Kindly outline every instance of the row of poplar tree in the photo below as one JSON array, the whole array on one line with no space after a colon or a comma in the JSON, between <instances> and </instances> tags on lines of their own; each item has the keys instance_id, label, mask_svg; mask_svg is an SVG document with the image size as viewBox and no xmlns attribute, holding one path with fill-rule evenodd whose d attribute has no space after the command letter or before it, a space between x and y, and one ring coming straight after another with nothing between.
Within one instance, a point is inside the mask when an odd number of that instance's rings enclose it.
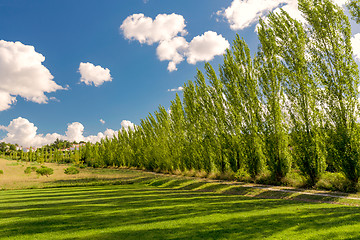
<instances>
[{"instance_id":1,"label":"row of poplar tree","mask_svg":"<svg viewBox=\"0 0 360 240\"><path fill-rule=\"evenodd\" d=\"M82 149L80 148L75 148L74 150L70 150L62 151L58 149L54 149L46 147L42 147L35 150L30 149L29 151L25 153L21 150L17 151L13 151L9 152L9 157L13 159L20 160L22 160L32 162L44 163L45 162L68 163L73 163L77 165L81 165L81 157L83 156Z\"/></svg>"},{"instance_id":2,"label":"row of poplar tree","mask_svg":"<svg viewBox=\"0 0 360 240\"><path fill-rule=\"evenodd\" d=\"M103 141L94 147L93 154L86 155L84 160L91 165L105 166L109 165L135 167L168 171L181 170L196 170L209 172L246 171L254 178L267 168L276 181L280 181L293 168L298 168L307 179L310 185L314 185L326 168L341 172L355 185L360 177L360 146L358 116L358 94L359 78L358 67L352 56L350 21L341 8L329 0L299 0L299 8L307 24L297 21L285 12L270 14L265 21L261 20L257 29L260 44L256 55L252 57L246 43L237 36L232 47L224 56L224 61L217 74L209 63L205 65L206 72L197 71L196 82L190 81L184 85L183 100L177 95L170 107L170 114L162 106L153 114L149 114L134 131L120 131L117 137Z\"/></svg>"},{"instance_id":3,"label":"row of poplar tree","mask_svg":"<svg viewBox=\"0 0 360 240\"><path fill-rule=\"evenodd\" d=\"M297 21L284 11L270 14L265 20L260 20L257 30L259 45L257 53L253 56L244 40L237 36L230 50L224 55L224 63L220 66L218 75L209 63L205 65L205 73L198 70L195 81L190 81L185 84L183 90L183 100L178 96L171 102L170 111L161 106L132 130L123 130L111 139L105 139L94 145L89 143L79 152L81 160L86 164L94 167L116 166L134 167L164 171L183 171L190 170L222 173L243 171L255 178L265 171L270 172L274 181L279 182L293 169L297 169L307 180L310 186L315 185L325 171L341 172L349 181L355 187L360 177L360 126L358 122L358 96L359 76L358 67L354 60L351 42L351 28L348 17L344 14L344 10L329 0L299 0L299 9L307 23Z\"/></svg>"}]
</instances>

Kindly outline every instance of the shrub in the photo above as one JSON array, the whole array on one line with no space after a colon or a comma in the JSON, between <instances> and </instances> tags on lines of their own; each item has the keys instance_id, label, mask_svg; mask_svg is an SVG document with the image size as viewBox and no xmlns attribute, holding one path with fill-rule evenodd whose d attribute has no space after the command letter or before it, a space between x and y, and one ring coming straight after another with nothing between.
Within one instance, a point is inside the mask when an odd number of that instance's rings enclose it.
<instances>
[{"instance_id":1,"label":"shrub","mask_svg":"<svg viewBox=\"0 0 360 240\"><path fill-rule=\"evenodd\" d=\"M24 171L25 174L30 174L32 172L31 167L27 167Z\"/></svg>"},{"instance_id":2,"label":"shrub","mask_svg":"<svg viewBox=\"0 0 360 240\"><path fill-rule=\"evenodd\" d=\"M336 191L342 191L347 192L349 191L348 186L349 182L348 181L342 173L335 173L325 172L320 178L320 179L316 185L317 188L322 189Z\"/></svg>"},{"instance_id":3,"label":"shrub","mask_svg":"<svg viewBox=\"0 0 360 240\"><path fill-rule=\"evenodd\" d=\"M3 170L0 170L0 175L4 173Z\"/></svg>"},{"instance_id":4,"label":"shrub","mask_svg":"<svg viewBox=\"0 0 360 240\"><path fill-rule=\"evenodd\" d=\"M49 168L45 166L40 166L42 167L36 170L37 174L42 175L40 176L44 176L44 175L48 177L48 176L53 174L53 172L54 172L52 168Z\"/></svg>"},{"instance_id":5,"label":"shrub","mask_svg":"<svg viewBox=\"0 0 360 240\"><path fill-rule=\"evenodd\" d=\"M80 169L83 169L87 167L83 164L80 164L78 165Z\"/></svg>"},{"instance_id":6,"label":"shrub","mask_svg":"<svg viewBox=\"0 0 360 240\"><path fill-rule=\"evenodd\" d=\"M251 177L250 174L244 169L242 168L238 170L235 174L236 181L237 180L241 182L243 181L247 182L251 181Z\"/></svg>"},{"instance_id":7,"label":"shrub","mask_svg":"<svg viewBox=\"0 0 360 240\"><path fill-rule=\"evenodd\" d=\"M64 173L69 175L78 174L79 172L79 171L76 167L72 166L73 167L69 167L65 169Z\"/></svg>"},{"instance_id":8,"label":"shrub","mask_svg":"<svg viewBox=\"0 0 360 240\"><path fill-rule=\"evenodd\" d=\"M283 181L284 181L284 185L294 187L305 187L306 185L306 178L302 175L301 174L299 170L293 169L286 175L286 176Z\"/></svg>"},{"instance_id":9,"label":"shrub","mask_svg":"<svg viewBox=\"0 0 360 240\"><path fill-rule=\"evenodd\" d=\"M32 172L35 172L37 169L37 167L27 167L24 171L24 173L29 174Z\"/></svg>"}]
</instances>

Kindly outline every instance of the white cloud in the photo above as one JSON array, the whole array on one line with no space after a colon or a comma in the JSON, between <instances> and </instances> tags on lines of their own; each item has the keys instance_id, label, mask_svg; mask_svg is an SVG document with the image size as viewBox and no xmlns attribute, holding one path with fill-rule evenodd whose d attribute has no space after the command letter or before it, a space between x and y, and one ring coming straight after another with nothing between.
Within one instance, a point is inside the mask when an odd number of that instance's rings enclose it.
<instances>
[{"instance_id":1,"label":"white cloud","mask_svg":"<svg viewBox=\"0 0 360 240\"><path fill-rule=\"evenodd\" d=\"M170 92L183 91L183 87L180 86L180 87L173 89L168 89L169 93Z\"/></svg>"},{"instance_id":2,"label":"white cloud","mask_svg":"<svg viewBox=\"0 0 360 240\"><path fill-rule=\"evenodd\" d=\"M56 102L60 102L60 100L55 97L50 97L49 99Z\"/></svg>"},{"instance_id":3,"label":"white cloud","mask_svg":"<svg viewBox=\"0 0 360 240\"><path fill-rule=\"evenodd\" d=\"M24 118L19 117L19 118L12 120L8 126L6 127L3 126L3 130L8 132L5 138L1 140L8 143L17 144L21 146L28 147L32 146L35 147L48 144L54 142L57 138L61 138L60 134L53 133L55 134L46 134L45 136L41 134L37 134L37 129L38 129L35 125Z\"/></svg>"},{"instance_id":4,"label":"white cloud","mask_svg":"<svg viewBox=\"0 0 360 240\"><path fill-rule=\"evenodd\" d=\"M135 126L136 125L131 122L127 120L123 120L121 123L122 129L128 130L129 129L134 130Z\"/></svg>"},{"instance_id":5,"label":"white cloud","mask_svg":"<svg viewBox=\"0 0 360 240\"><path fill-rule=\"evenodd\" d=\"M68 124L67 132L66 130L65 134L66 132L66 138L67 140L72 142L73 141L79 142L84 140L83 131L84 133L84 127L81 123L77 122L72 122L74 123Z\"/></svg>"},{"instance_id":6,"label":"white cloud","mask_svg":"<svg viewBox=\"0 0 360 240\"><path fill-rule=\"evenodd\" d=\"M85 63L81 62L79 67L79 71L81 75L81 77L80 81L86 83L84 84L89 85L93 84L97 87L101 85L106 81L112 81L111 75L110 74L110 70L107 68L103 68L99 65L96 66L89 62Z\"/></svg>"},{"instance_id":7,"label":"white cloud","mask_svg":"<svg viewBox=\"0 0 360 240\"><path fill-rule=\"evenodd\" d=\"M286 0L234 0L229 7L224 10L218 11L217 14L225 17L230 25L231 30L241 30L246 28L250 26L257 21L258 21L259 17L265 16L269 12L276 8L282 3L286 2Z\"/></svg>"},{"instance_id":8,"label":"white cloud","mask_svg":"<svg viewBox=\"0 0 360 240\"><path fill-rule=\"evenodd\" d=\"M351 39L352 46L353 48L353 52L354 58L358 61L360 61L360 33L358 33L354 35Z\"/></svg>"},{"instance_id":9,"label":"white cloud","mask_svg":"<svg viewBox=\"0 0 360 240\"><path fill-rule=\"evenodd\" d=\"M185 20L183 16L175 14L159 14L154 20L141 14L133 14L125 19L120 27L126 39L135 40L150 45L154 43L158 43L156 51L158 57L160 61L169 61L167 69L170 72L177 70L177 65L187 58L188 63L194 64L199 61L211 61L215 56L223 54L229 45L228 41L220 35L211 31L205 32L203 35L195 37L190 43L183 37L187 34Z\"/></svg>"},{"instance_id":10,"label":"white cloud","mask_svg":"<svg viewBox=\"0 0 360 240\"><path fill-rule=\"evenodd\" d=\"M234 0L229 7L223 10L218 11L217 14L224 17L229 22L231 30L242 30L250 26L258 21L260 17L265 18L268 13L272 11L276 12L280 12L281 8L289 13L291 17L292 17L302 22L305 22L305 20L298 9L298 0ZM334 0L334 4L335 3L341 6L345 4L347 0Z\"/></svg>"},{"instance_id":11,"label":"white cloud","mask_svg":"<svg viewBox=\"0 0 360 240\"><path fill-rule=\"evenodd\" d=\"M3 111L9 109L13 103L14 104L16 101L16 97L10 95L9 93L5 92L4 92L0 90L0 111Z\"/></svg>"},{"instance_id":12,"label":"white cloud","mask_svg":"<svg viewBox=\"0 0 360 240\"><path fill-rule=\"evenodd\" d=\"M176 71L177 69L176 65L184 60L184 56L186 51L187 51L188 46L188 42L186 41L184 37L175 37L175 38L165 41L160 42L158 46L156 51L160 61L169 60L168 71L173 72L171 71Z\"/></svg>"},{"instance_id":13,"label":"white cloud","mask_svg":"<svg viewBox=\"0 0 360 240\"><path fill-rule=\"evenodd\" d=\"M186 54L187 56L187 62L191 64L195 64L200 61L208 61L212 60L215 56L224 54L227 48L231 47L230 46L229 42L223 37L212 31L207 31L203 35L194 37L192 41L190 42L188 50Z\"/></svg>"},{"instance_id":14,"label":"white cloud","mask_svg":"<svg viewBox=\"0 0 360 240\"><path fill-rule=\"evenodd\" d=\"M86 140L86 142L96 143L101 141L101 139L109 138L110 139L114 137L115 136L117 136L118 132L111 129L106 129L104 133L100 132L96 135L92 135L85 138Z\"/></svg>"},{"instance_id":15,"label":"white cloud","mask_svg":"<svg viewBox=\"0 0 360 240\"><path fill-rule=\"evenodd\" d=\"M84 126L78 122L74 122L68 125L65 135L61 135L57 133L49 133L45 135L41 134L37 134L38 128L32 123L28 120L24 118L18 117L20 118L13 119L8 126L0 126L0 130L3 130L7 132L6 137L0 140L0 142L3 141L7 143L17 144L24 147L38 147L49 144L53 143L57 139L72 141L82 141L95 143L106 137L111 138L119 132L108 128L104 133L100 132L96 135L84 136ZM121 122L122 129L126 130L130 129L134 129L135 125L129 121L125 120Z\"/></svg>"},{"instance_id":16,"label":"white cloud","mask_svg":"<svg viewBox=\"0 0 360 240\"><path fill-rule=\"evenodd\" d=\"M102 119L100 119L101 124L105 124L105 121Z\"/></svg>"},{"instance_id":17,"label":"white cloud","mask_svg":"<svg viewBox=\"0 0 360 240\"><path fill-rule=\"evenodd\" d=\"M8 109L12 104L16 102L16 96L20 96L29 101L32 101L38 103L47 103L48 99L45 93L55 92L64 88L56 84L49 70L41 63L45 61L45 57L41 54L36 52L34 46L26 45L20 42L8 42L0 39L0 111Z\"/></svg>"},{"instance_id":18,"label":"white cloud","mask_svg":"<svg viewBox=\"0 0 360 240\"><path fill-rule=\"evenodd\" d=\"M150 45L156 42L164 41L169 40L180 34L182 36L186 35L187 33L185 29L186 26L184 17L180 15L174 13L169 15L165 14L158 14L154 20L149 17L144 16L144 14L134 14L130 16L125 19L120 27L126 39L139 41L141 43L146 43Z\"/></svg>"}]
</instances>

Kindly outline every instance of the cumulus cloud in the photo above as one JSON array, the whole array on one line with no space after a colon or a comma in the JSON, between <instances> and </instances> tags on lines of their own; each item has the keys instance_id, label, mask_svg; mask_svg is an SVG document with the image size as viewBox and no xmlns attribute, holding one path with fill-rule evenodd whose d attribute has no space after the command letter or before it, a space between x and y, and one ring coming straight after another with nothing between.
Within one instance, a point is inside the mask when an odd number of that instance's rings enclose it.
<instances>
[{"instance_id":1,"label":"cumulus cloud","mask_svg":"<svg viewBox=\"0 0 360 240\"><path fill-rule=\"evenodd\" d=\"M62 137L57 133L42 135L44 134L37 134L37 129L38 129L35 125L24 118L19 117L11 121L7 127L3 126L3 130L8 132L5 138L0 140L8 143L17 144L21 146L28 147L32 146L35 147L45 145L54 142L57 138L61 139Z\"/></svg>"},{"instance_id":2,"label":"cumulus cloud","mask_svg":"<svg viewBox=\"0 0 360 240\"><path fill-rule=\"evenodd\" d=\"M170 92L183 91L183 87L180 86L180 87L172 89L168 89L169 93Z\"/></svg>"},{"instance_id":3,"label":"cumulus cloud","mask_svg":"<svg viewBox=\"0 0 360 240\"><path fill-rule=\"evenodd\" d=\"M170 61L168 65L168 71L173 72L171 71L176 71L177 69L176 65L183 61L184 59L185 54L188 48L188 43L184 37L176 37L170 40L160 42L158 46L156 51L160 61L168 60Z\"/></svg>"},{"instance_id":4,"label":"cumulus cloud","mask_svg":"<svg viewBox=\"0 0 360 240\"><path fill-rule=\"evenodd\" d=\"M16 102L16 96L22 97L29 101L32 101L38 103L47 103L48 97L44 94L47 93L54 92L58 90L65 89L54 82L53 77L48 69L41 64L45 61L45 57L41 54L36 52L34 46L26 45L20 42L11 42L0 40L0 111L8 109L12 104Z\"/></svg>"},{"instance_id":5,"label":"cumulus cloud","mask_svg":"<svg viewBox=\"0 0 360 240\"><path fill-rule=\"evenodd\" d=\"M302 22L306 21L305 20L298 9L298 0L233 0L230 6L223 10L218 11L217 15L224 17L230 25L231 30L242 30L250 26L258 21L260 17L264 18L270 11L279 12L281 8L286 11L294 18ZM334 0L334 4L335 3L341 6L345 4L347 0Z\"/></svg>"},{"instance_id":6,"label":"cumulus cloud","mask_svg":"<svg viewBox=\"0 0 360 240\"><path fill-rule=\"evenodd\" d=\"M282 3L286 2L286 0L234 0L229 7L224 10L218 11L217 14L225 17L229 24L232 30L240 30L244 29L248 27L254 23L261 17L266 15L270 11L276 8Z\"/></svg>"},{"instance_id":7,"label":"cumulus cloud","mask_svg":"<svg viewBox=\"0 0 360 240\"><path fill-rule=\"evenodd\" d=\"M132 129L130 130L134 130L135 128L135 124L134 124L131 122L127 120L123 120L121 123L122 129L127 130Z\"/></svg>"},{"instance_id":8,"label":"cumulus cloud","mask_svg":"<svg viewBox=\"0 0 360 240\"><path fill-rule=\"evenodd\" d=\"M208 61L213 60L214 56L221 55L225 53L226 49L230 47L229 42L221 35L216 34L218 33L211 31L207 31L203 35L194 37L194 39L190 42L189 47L187 54L187 62L191 64L195 64L200 61Z\"/></svg>"},{"instance_id":9,"label":"cumulus cloud","mask_svg":"<svg viewBox=\"0 0 360 240\"><path fill-rule=\"evenodd\" d=\"M144 14L134 14L129 16L125 19L120 27L126 39L139 41L141 43L146 43L150 45L154 43L166 40L170 40L179 34L183 36L187 34L185 28L186 26L184 16L180 15L174 13L169 15L167 14L158 14L154 20L149 17L144 16Z\"/></svg>"},{"instance_id":10,"label":"cumulus cloud","mask_svg":"<svg viewBox=\"0 0 360 240\"><path fill-rule=\"evenodd\" d=\"M0 130L3 130L7 132L6 137L1 140L8 143L17 144L24 147L38 147L52 143L57 139L72 141L82 141L95 143L106 137L111 138L119 132L108 128L105 132L100 132L96 135L84 136L84 126L78 122L74 122L68 125L65 135L61 135L57 133L49 133L45 135L36 133L38 129L35 125L25 118L19 117L20 118L13 119L8 126L0 126ZM126 130L130 129L134 129L135 125L129 121L125 120L121 122L122 129Z\"/></svg>"},{"instance_id":11,"label":"cumulus cloud","mask_svg":"<svg viewBox=\"0 0 360 240\"><path fill-rule=\"evenodd\" d=\"M86 63L81 62L79 67L79 71L81 75L81 77L80 81L85 83L86 85L90 85L95 84L93 85L97 87L101 85L105 82L108 81L112 81L112 79L110 74L110 70L107 68L103 68L99 65L95 66L94 64L88 62Z\"/></svg>"},{"instance_id":12,"label":"cumulus cloud","mask_svg":"<svg viewBox=\"0 0 360 240\"><path fill-rule=\"evenodd\" d=\"M0 111L3 111L9 109L13 103L14 104L16 101L16 97L12 96L7 92L1 91L0 89Z\"/></svg>"},{"instance_id":13,"label":"cumulus cloud","mask_svg":"<svg viewBox=\"0 0 360 240\"><path fill-rule=\"evenodd\" d=\"M126 39L132 40L136 40L143 44L151 45L154 43L158 43L156 51L158 57L160 61L169 61L167 69L170 72L177 70L177 65L187 58L188 63L194 64L199 61L211 61L215 56L223 54L229 45L228 41L220 35L211 31L205 32L203 35L195 37L190 43L186 40L184 36L187 35L185 20L183 16L175 14L159 14L154 20L141 14L133 14L125 19L120 27Z\"/></svg>"},{"instance_id":14,"label":"cumulus cloud","mask_svg":"<svg viewBox=\"0 0 360 240\"><path fill-rule=\"evenodd\" d=\"M72 122L74 123L68 124L67 132L66 130L65 134L66 132L66 138L67 140L72 142L73 141L79 142L84 140L83 131L84 133L84 127L81 123L77 122Z\"/></svg>"}]
</instances>

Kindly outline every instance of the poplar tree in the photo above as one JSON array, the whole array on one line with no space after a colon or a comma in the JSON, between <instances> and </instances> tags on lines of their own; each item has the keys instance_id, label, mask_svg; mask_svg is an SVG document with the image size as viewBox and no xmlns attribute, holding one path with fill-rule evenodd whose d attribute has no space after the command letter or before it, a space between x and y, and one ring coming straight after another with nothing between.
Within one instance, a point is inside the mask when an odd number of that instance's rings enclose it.
<instances>
[{"instance_id":1,"label":"poplar tree","mask_svg":"<svg viewBox=\"0 0 360 240\"><path fill-rule=\"evenodd\" d=\"M324 147L324 139L322 131L323 123L323 118L321 110L319 107L319 97L320 85L316 78L311 72L309 60L307 56L309 53L309 48L308 44L310 40L302 24L298 21L294 19L284 10L279 14L271 14L268 18L269 25L274 31L281 61L286 79L284 83L287 100L286 109L289 114L291 125L290 135L292 140L291 145L293 158L299 167L302 174L308 179L308 183L311 187L318 181L321 175L325 171L326 165Z\"/></svg>"},{"instance_id":2,"label":"poplar tree","mask_svg":"<svg viewBox=\"0 0 360 240\"><path fill-rule=\"evenodd\" d=\"M206 75L211 85L208 90L211 98L209 111L211 112L212 116L214 129L214 133L215 141L213 142L213 146L216 158L219 159L217 164L218 168L223 171L232 170L235 172L239 169L239 159L233 154L232 143L232 136L230 133L230 125L227 111L228 107L228 102L226 101L224 84L221 81L216 75L215 71L212 66L208 63L205 64Z\"/></svg>"},{"instance_id":3,"label":"poplar tree","mask_svg":"<svg viewBox=\"0 0 360 240\"><path fill-rule=\"evenodd\" d=\"M324 108L326 115L329 150L330 155L338 169L351 181L351 187L353 191L360 177L360 161L359 128L357 122L358 112L358 94L359 78L358 67L352 56L351 35L351 27L348 18L344 13L341 7L335 4L330 0L299 0L299 8L309 24L310 40L311 69L314 74L319 80L323 88L322 107Z\"/></svg>"},{"instance_id":4,"label":"poplar tree","mask_svg":"<svg viewBox=\"0 0 360 240\"><path fill-rule=\"evenodd\" d=\"M198 112L200 108L198 98L195 87L194 83L192 81L188 81L188 83L184 85L184 106L186 123L185 127L186 131L186 136L184 153L184 157L185 165L187 170L199 170L203 169L202 162L202 155L203 151L201 143L202 141L201 127L199 123L199 112Z\"/></svg>"},{"instance_id":5,"label":"poplar tree","mask_svg":"<svg viewBox=\"0 0 360 240\"><path fill-rule=\"evenodd\" d=\"M152 115L148 114L150 115L145 119L141 120L142 133L143 137L143 141L144 145L143 152L144 157L142 161L143 161L143 165L146 169L153 170L156 168L154 159L152 155L153 143L154 143L155 135L153 127L152 127L150 119L153 119Z\"/></svg>"},{"instance_id":6,"label":"poplar tree","mask_svg":"<svg viewBox=\"0 0 360 240\"><path fill-rule=\"evenodd\" d=\"M171 161L170 162L171 155L169 151L169 140L170 126L169 115L166 111L166 110L163 106L159 106L158 111L155 112L156 120L154 123L153 127L155 127L155 135L156 137L154 143L154 147L155 151L153 151L153 153L156 163L157 167L161 170L171 171L172 170Z\"/></svg>"},{"instance_id":7,"label":"poplar tree","mask_svg":"<svg viewBox=\"0 0 360 240\"><path fill-rule=\"evenodd\" d=\"M197 69L197 74L195 83L196 95L196 110L197 114L196 125L196 130L201 148L201 153L202 157L197 160L201 161L199 164L200 168L197 170L204 170L208 173L210 172L219 170L220 172L224 172L228 168L227 164L223 164L222 157L220 153L217 149L221 148L220 144L217 140L216 121L214 113L213 104L209 91L210 87L206 83L205 77L201 71Z\"/></svg>"},{"instance_id":8,"label":"poplar tree","mask_svg":"<svg viewBox=\"0 0 360 240\"><path fill-rule=\"evenodd\" d=\"M280 47L276 43L277 37L273 29L266 24L263 20L260 20L260 25L258 28L258 35L260 42L259 50L256 61L259 74L259 79L262 92L263 116L264 124L263 131L264 135L267 160L269 168L274 179L278 182L289 172L291 163L289 154L286 118L285 119L284 108L286 99L284 95L283 86L285 80L283 68L279 60L279 55Z\"/></svg>"},{"instance_id":9,"label":"poplar tree","mask_svg":"<svg viewBox=\"0 0 360 240\"><path fill-rule=\"evenodd\" d=\"M170 110L170 140L169 138L170 143L169 146L172 159L173 170L177 170L179 169L183 171L185 167L182 160L182 157L184 153L185 129L185 124L184 111L181 100L178 94L176 94L175 100L171 101Z\"/></svg>"},{"instance_id":10,"label":"poplar tree","mask_svg":"<svg viewBox=\"0 0 360 240\"><path fill-rule=\"evenodd\" d=\"M261 124L261 105L259 97L258 72L255 68L250 54L250 50L244 40L237 35L232 47L232 51L228 50L224 57L224 63L221 67L221 80L226 88L224 92L229 103L229 111L233 122L233 133L240 137L242 144L243 156L247 165L248 173L254 178L263 171L264 167L263 141L260 132L262 127Z\"/></svg>"}]
</instances>

